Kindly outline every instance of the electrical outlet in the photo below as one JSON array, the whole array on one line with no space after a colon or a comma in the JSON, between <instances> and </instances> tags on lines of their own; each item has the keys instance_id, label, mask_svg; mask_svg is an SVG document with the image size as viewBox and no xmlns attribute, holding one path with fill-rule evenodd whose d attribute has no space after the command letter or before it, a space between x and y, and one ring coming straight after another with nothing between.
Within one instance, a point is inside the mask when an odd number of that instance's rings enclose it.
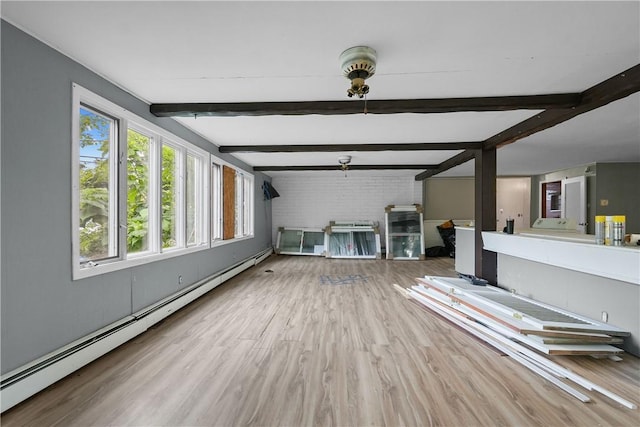
<instances>
[{"instance_id":1,"label":"electrical outlet","mask_svg":"<svg viewBox=\"0 0 640 427\"><path fill-rule=\"evenodd\" d=\"M606 311L602 311L601 317L603 322L607 323L608 321L608 313Z\"/></svg>"},{"instance_id":2,"label":"electrical outlet","mask_svg":"<svg viewBox=\"0 0 640 427\"><path fill-rule=\"evenodd\" d=\"M181 275L179 275L178 278L178 284L182 284L183 283L183 279Z\"/></svg>"}]
</instances>

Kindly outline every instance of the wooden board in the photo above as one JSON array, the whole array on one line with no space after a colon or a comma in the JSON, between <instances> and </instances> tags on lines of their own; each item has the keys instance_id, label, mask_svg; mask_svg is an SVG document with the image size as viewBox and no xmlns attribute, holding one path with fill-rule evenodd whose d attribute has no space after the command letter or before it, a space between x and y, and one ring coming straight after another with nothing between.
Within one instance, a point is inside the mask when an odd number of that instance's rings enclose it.
<instances>
[{"instance_id":1,"label":"wooden board","mask_svg":"<svg viewBox=\"0 0 640 427\"><path fill-rule=\"evenodd\" d=\"M236 173L234 169L225 165L223 168L223 240L233 239L235 236L235 177Z\"/></svg>"}]
</instances>

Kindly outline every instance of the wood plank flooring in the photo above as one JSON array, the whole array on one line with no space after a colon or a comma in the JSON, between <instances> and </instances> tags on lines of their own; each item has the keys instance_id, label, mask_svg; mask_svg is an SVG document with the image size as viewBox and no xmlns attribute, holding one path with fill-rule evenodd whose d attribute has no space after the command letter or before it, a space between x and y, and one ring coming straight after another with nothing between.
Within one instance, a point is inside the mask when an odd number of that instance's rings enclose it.
<instances>
[{"instance_id":1,"label":"wood plank flooring","mask_svg":"<svg viewBox=\"0 0 640 427\"><path fill-rule=\"evenodd\" d=\"M426 275L454 276L453 259L443 258L420 261L347 260L275 255L232 279L128 343L1 415L2 426L310 426L315 425L338 426L640 426L640 411L626 409L598 393L586 391L593 402L582 403L396 292L392 285L411 286L415 277ZM584 357L555 357L556 361L633 402L640 403L640 359L624 353L622 362Z\"/></svg>"}]
</instances>

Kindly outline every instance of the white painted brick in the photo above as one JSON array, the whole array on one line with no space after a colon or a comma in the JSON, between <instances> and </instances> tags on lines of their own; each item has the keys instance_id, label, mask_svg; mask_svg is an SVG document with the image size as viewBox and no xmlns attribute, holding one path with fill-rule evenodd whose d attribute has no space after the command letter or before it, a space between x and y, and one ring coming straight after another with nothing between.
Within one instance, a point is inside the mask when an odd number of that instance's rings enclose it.
<instances>
[{"instance_id":1,"label":"white painted brick","mask_svg":"<svg viewBox=\"0 0 640 427\"><path fill-rule=\"evenodd\" d=\"M413 175L400 177L377 175L373 172L349 172L346 178L341 172L331 173L284 174L273 177L272 184L281 196L272 200L273 241L275 245L278 227L294 227L323 228L334 220L371 220L379 222L381 230L381 241L384 242L384 208L390 204L401 205L422 203L422 182L414 180Z\"/></svg>"}]
</instances>

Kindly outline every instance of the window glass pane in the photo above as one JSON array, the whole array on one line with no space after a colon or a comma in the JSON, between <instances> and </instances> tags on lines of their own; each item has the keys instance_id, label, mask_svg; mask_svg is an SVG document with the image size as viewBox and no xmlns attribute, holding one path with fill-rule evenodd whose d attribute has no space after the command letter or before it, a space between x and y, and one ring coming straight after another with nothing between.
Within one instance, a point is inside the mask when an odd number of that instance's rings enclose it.
<instances>
[{"instance_id":1,"label":"window glass pane","mask_svg":"<svg viewBox=\"0 0 640 427\"><path fill-rule=\"evenodd\" d=\"M117 121L81 105L79 115L80 132L79 165L79 243L80 262L103 259L117 256L117 211L116 188L117 180L115 167L116 149Z\"/></svg>"},{"instance_id":2,"label":"window glass pane","mask_svg":"<svg viewBox=\"0 0 640 427\"><path fill-rule=\"evenodd\" d=\"M244 177L243 206L243 235L250 235L252 232L251 221L252 217L251 213L252 199L252 180L248 177Z\"/></svg>"},{"instance_id":3,"label":"window glass pane","mask_svg":"<svg viewBox=\"0 0 640 427\"><path fill-rule=\"evenodd\" d=\"M297 253L301 252L301 245L303 236L303 232L300 230L284 230L280 232L280 245L279 249L283 252L290 252Z\"/></svg>"},{"instance_id":4,"label":"window glass pane","mask_svg":"<svg viewBox=\"0 0 640 427\"><path fill-rule=\"evenodd\" d=\"M329 235L329 247L328 249L332 256L353 256L353 246L350 233L338 233L334 232Z\"/></svg>"},{"instance_id":5,"label":"window glass pane","mask_svg":"<svg viewBox=\"0 0 640 427\"><path fill-rule=\"evenodd\" d=\"M236 191L235 192L235 236L242 236L243 234L242 225L243 227L243 182L242 175L236 172L235 187Z\"/></svg>"},{"instance_id":6,"label":"window glass pane","mask_svg":"<svg viewBox=\"0 0 640 427\"><path fill-rule=\"evenodd\" d=\"M196 197L197 187L197 169L198 159L189 154L187 157L187 176L186 199L187 207L186 211L187 239L187 245L199 244L197 221L197 201Z\"/></svg>"},{"instance_id":7,"label":"window glass pane","mask_svg":"<svg viewBox=\"0 0 640 427\"><path fill-rule=\"evenodd\" d=\"M420 242L421 240L420 235L404 235L400 236L391 236L391 243L393 255L396 258L415 258L419 257L420 253Z\"/></svg>"},{"instance_id":8,"label":"window glass pane","mask_svg":"<svg viewBox=\"0 0 640 427\"><path fill-rule=\"evenodd\" d=\"M177 220L178 196L178 159L177 150L169 146L163 145L162 150L161 202L162 228L162 248L171 248L177 246Z\"/></svg>"},{"instance_id":9,"label":"window glass pane","mask_svg":"<svg viewBox=\"0 0 640 427\"><path fill-rule=\"evenodd\" d=\"M302 253L322 253L324 250L324 232L303 231L302 248Z\"/></svg>"},{"instance_id":10,"label":"window glass pane","mask_svg":"<svg viewBox=\"0 0 640 427\"><path fill-rule=\"evenodd\" d=\"M375 235L373 231L365 231L357 232L353 231L353 246L354 254L362 256L365 255L376 255L376 248Z\"/></svg>"},{"instance_id":11,"label":"window glass pane","mask_svg":"<svg viewBox=\"0 0 640 427\"><path fill-rule=\"evenodd\" d=\"M127 196L127 250L129 254L149 250L149 217L150 175L149 166L151 138L132 129L128 129L127 140L127 181L128 185Z\"/></svg>"},{"instance_id":12,"label":"window glass pane","mask_svg":"<svg viewBox=\"0 0 640 427\"><path fill-rule=\"evenodd\" d=\"M393 211L389 213L389 220L392 233L420 233L420 214L416 212L409 212L401 211L393 212Z\"/></svg>"},{"instance_id":13,"label":"window glass pane","mask_svg":"<svg viewBox=\"0 0 640 427\"><path fill-rule=\"evenodd\" d=\"M222 169L220 165L213 163L212 162L211 177L211 236L212 240L222 239Z\"/></svg>"}]
</instances>

